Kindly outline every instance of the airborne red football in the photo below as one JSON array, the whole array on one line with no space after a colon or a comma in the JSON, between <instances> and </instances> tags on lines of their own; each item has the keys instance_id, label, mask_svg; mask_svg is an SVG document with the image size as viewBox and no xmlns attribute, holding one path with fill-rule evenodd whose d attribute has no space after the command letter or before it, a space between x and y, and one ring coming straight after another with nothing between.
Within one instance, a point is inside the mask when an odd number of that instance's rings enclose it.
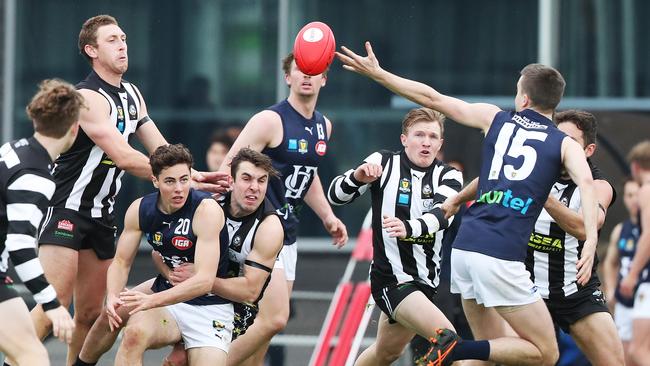
<instances>
[{"instance_id":1,"label":"airborne red football","mask_svg":"<svg viewBox=\"0 0 650 366\"><path fill-rule=\"evenodd\" d=\"M329 26L321 22L311 22L304 26L300 31L296 37L293 51L296 64L301 71L308 75L316 75L320 74L326 70L333 60L336 46L334 36Z\"/></svg>"}]
</instances>

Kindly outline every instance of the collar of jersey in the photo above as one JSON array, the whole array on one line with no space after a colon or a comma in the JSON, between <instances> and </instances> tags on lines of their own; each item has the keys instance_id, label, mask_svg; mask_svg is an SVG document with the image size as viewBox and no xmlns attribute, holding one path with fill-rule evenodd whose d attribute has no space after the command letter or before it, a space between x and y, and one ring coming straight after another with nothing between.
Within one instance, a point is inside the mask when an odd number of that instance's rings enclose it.
<instances>
[{"instance_id":1,"label":"collar of jersey","mask_svg":"<svg viewBox=\"0 0 650 366\"><path fill-rule=\"evenodd\" d=\"M120 87L117 87L109 83L104 80L93 70L91 74L93 78L96 78L102 86L104 88L105 88L110 91L116 93L125 92L125 90L122 84L122 82L120 82Z\"/></svg>"},{"instance_id":2,"label":"collar of jersey","mask_svg":"<svg viewBox=\"0 0 650 366\"><path fill-rule=\"evenodd\" d=\"M542 123L546 125L552 126L556 126L555 125L551 120L539 113L531 109L525 109L518 113L536 122Z\"/></svg>"}]
</instances>

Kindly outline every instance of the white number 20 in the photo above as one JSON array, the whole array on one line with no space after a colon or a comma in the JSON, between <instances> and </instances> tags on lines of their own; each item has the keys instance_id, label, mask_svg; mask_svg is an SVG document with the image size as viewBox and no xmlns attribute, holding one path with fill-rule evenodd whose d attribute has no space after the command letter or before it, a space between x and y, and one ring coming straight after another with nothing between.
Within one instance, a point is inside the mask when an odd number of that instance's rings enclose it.
<instances>
[{"instance_id":1,"label":"white number 20","mask_svg":"<svg viewBox=\"0 0 650 366\"><path fill-rule=\"evenodd\" d=\"M175 230L174 233L178 235L187 235L189 231L190 225L190 220L186 218L180 218L178 221L178 225Z\"/></svg>"},{"instance_id":2,"label":"white number 20","mask_svg":"<svg viewBox=\"0 0 650 366\"><path fill-rule=\"evenodd\" d=\"M517 181L526 179L530 174L534 168L537 158L537 153L534 147L523 145L527 140L532 140L545 141L548 135L544 132L536 131L530 131L520 128L517 132L512 140L510 140L515 128L515 124L511 123L505 123L500 130L495 146L495 150L490 169L488 179L493 180L498 179L502 168L506 179ZM503 166L503 161L504 153L511 157L516 158L523 156L524 160L522 164L518 169L510 164Z\"/></svg>"}]
</instances>

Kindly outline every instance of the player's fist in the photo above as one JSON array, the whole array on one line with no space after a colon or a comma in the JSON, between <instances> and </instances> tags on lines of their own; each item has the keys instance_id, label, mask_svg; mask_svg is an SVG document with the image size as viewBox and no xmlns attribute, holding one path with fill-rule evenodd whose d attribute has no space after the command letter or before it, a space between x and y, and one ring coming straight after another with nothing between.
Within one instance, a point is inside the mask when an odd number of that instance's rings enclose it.
<instances>
[{"instance_id":1,"label":"player's fist","mask_svg":"<svg viewBox=\"0 0 650 366\"><path fill-rule=\"evenodd\" d=\"M378 179L381 175L383 170L381 165L370 163L364 163L357 168L354 173L354 178L358 181L367 184L371 183Z\"/></svg>"}]
</instances>

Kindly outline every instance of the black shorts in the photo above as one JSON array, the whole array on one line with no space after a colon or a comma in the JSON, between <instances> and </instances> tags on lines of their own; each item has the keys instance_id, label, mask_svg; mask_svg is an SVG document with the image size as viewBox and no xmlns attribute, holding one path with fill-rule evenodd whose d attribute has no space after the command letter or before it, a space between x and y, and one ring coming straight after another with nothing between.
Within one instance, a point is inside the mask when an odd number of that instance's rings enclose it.
<instances>
[{"instance_id":1,"label":"black shorts","mask_svg":"<svg viewBox=\"0 0 650 366\"><path fill-rule=\"evenodd\" d=\"M6 301L20 296L12 284L10 284L0 283L0 303L4 302Z\"/></svg>"},{"instance_id":2,"label":"black shorts","mask_svg":"<svg viewBox=\"0 0 650 366\"><path fill-rule=\"evenodd\" d=\"M234 320L233 324L232 341L233 341L238 337L243 335L246 331L253 323L256 317L259 309L257 304L233 303L234 309Z\"/></svg>"},{"instance_id":3,"label":"black shorts","mask_svg":"<svg viewBox=\"0 0 650 366\"><path fill-rule=\"evenodd\" d=\"M579 320L591 314L601 312L609 312L602 291L596 286L588 286L567 297L560 299L546 299L545 301L554 323L562 329L565 333L570 334L570 326Z\"/></svg>"},{"instance_id":4,"label":"black shorts","mask_svg":"<svg viewBox=\"0 0 650 366\"><path fill-rule=\"evenodd\" d=\"M78 251L84 249L92 249L96 254L98 258L104 260L113 258L115 254L115 241L117 228L111 223L105 222L83 215L76 211L64 208L56 208L50 207L40 230L39 239L39 245L53 245L67 247Z\"/></svg>"},{"instance_id":5,"label":"black shorts","mask_svg":"<svg viewBox=\"0 0 650 366\"><path fill-rule=\"evenodd\" d=\"M398 305L409 295L414 292L419 291L423 293L431 302L433 305L433 298L436 292L435 289L425 284L416 281L404 282L406 283L388 285L387 287L372 290L372 295L376 305L388 316L390 324L397 323L393 317Z\"/></svg>"}]
</instances>

